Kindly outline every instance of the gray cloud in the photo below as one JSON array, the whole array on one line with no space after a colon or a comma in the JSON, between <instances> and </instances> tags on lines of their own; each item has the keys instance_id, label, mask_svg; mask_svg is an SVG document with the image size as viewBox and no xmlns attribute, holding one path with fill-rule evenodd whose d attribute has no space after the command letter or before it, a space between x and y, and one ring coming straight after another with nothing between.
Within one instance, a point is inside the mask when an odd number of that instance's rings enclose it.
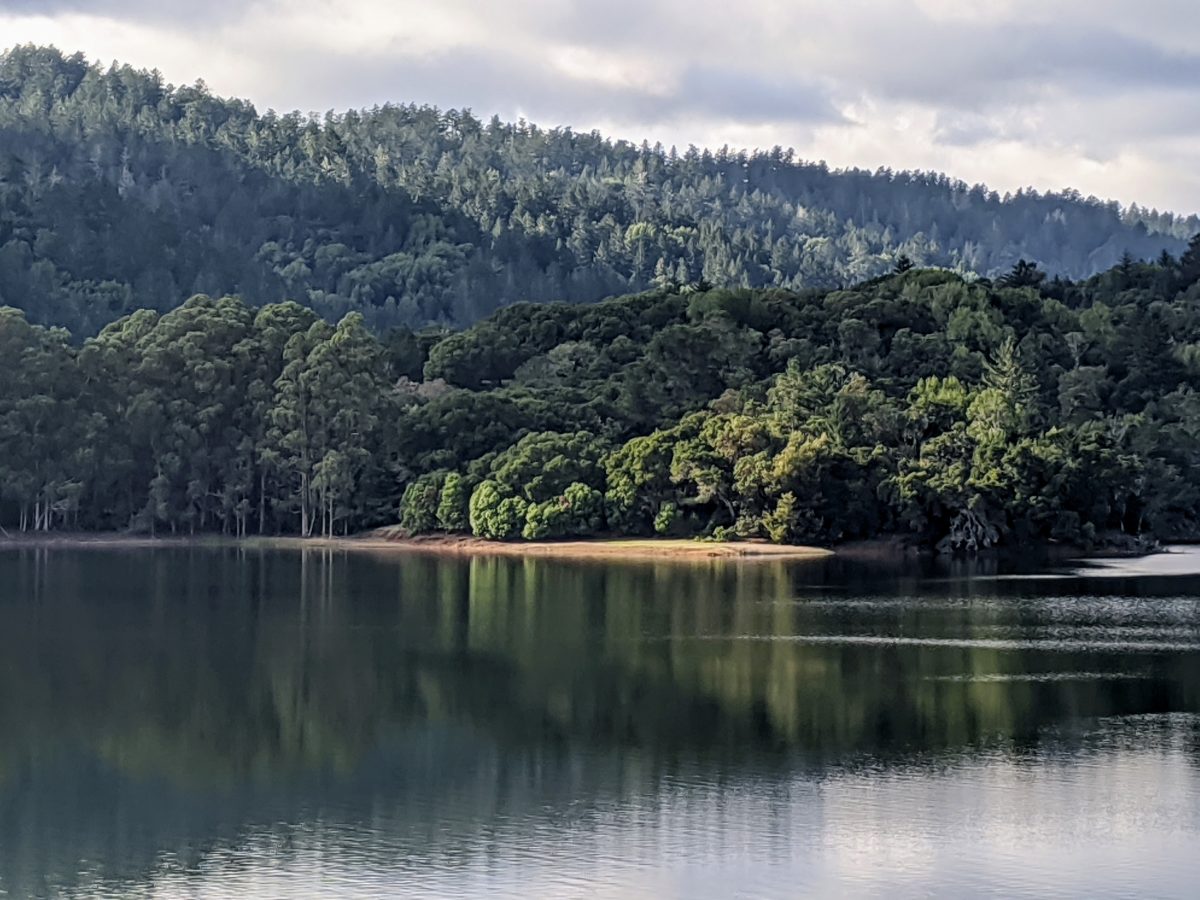
<instances>
[{"instance_id":1,"label":"gray cloud","mask_svg":"<svg viewBox=\"0 0 1200 900\"><path fill-rule=\"evenodd\" d=\"M236 9L246 7L247 3L236 0L208 0L202 3L179 0L0 0L0 13L9 12L27 15L44 15L51 16L64 13L82 13L117 18L153 13L165 17L178 17L196 13L206 13L213 10Z\"/></svg>"},{"instance_id":2,"label":"gray cloud","mask_svg":"<svg viewBox=\"0 0 1200 900\"><path fill-rule=\"evenodd\" d=\"M626 45L639 42L648 34L663 39L661 12L664 6L637 0L607 0L603 3L596 3L589 0L570 0L547 12L541 22L549 34L574 41L588 43L618 43Z\"/></svg>"},{"instance_id":3,"label":"gray cloud","mask_svg":"<svg viewBox=\"0 0 1200 900\"><path fill-rule=\"evenodd\" d=\"M108 14L110 10L123 10L127 9L140 10L151 6L150 0L0 0L0 11L9 11L22 14L31 14L52 15L64 12L97 12Z\"/></svg>"},{"instance_id":4,"label":"gray cloud","mask_svg":"<svg viewBox=\"0 0 1200 900\"><path fill-rule=\"evenodd\" d=\"M67 14L87 14L117 20L135 20L161 22L186 22L190 24L201 22L222 23L222 16L234 16L251 4L244 0L203 0L199 2L187 2L183 0L0 0L0 14L51 16Z\"/></svg>"},{"instance_id":5,"label":"gray cloud","mask_svg":"<svg viewBox=\"0 0 1200 900\"><path fill-rule=\"evenodd\" d=\"M728 119L753 123L765 123L781 121L844 121L831 102L826 91L803 79L767 77L735 69L712 66L694 66L686 69L678 89L665 105L680 112L721 116Z\"/></svg>"},{"instance_id":6,"label":"gray cloud","mask_svg":"<svg viewBox=\"0 0 1200 900\"><path fill-rule=\"evenodd\" d=\"M577 123L600 118L624 117L642 122L668 122L687 117L728 119L753 125L781 121L810 124L845 121L822 88L800 79L766 78L742 71L701 65L687 68L676 86L664 91L661 85L617 85L563 75L534 60L492 52L457 50L418 58L342 59L319 61L296 74L292 86L311 98L314 108L338 108L337 98L351 92L368 105L403 99L431 103L445 108L469 106L484 113L499 112L513 116L519 111L535 111L545 125Z\"/></svg>"},{"instance_id":7,"label":"gray cloud","mask_svg":"<svg viewBox=\"0 0 1200 900\"><path fill-rule=\"evenodd\" d=\"M959 147L969 147L997 139L1001 136L1001 129L994 121L983 115L966 112L960 113L942 113L938 115L933 138L940 144Z\"/></svg>"},{"instance_id":8,"label":"gray cloud","mask_svg":"<svg viewBox=\"0 0 1200 900\"><path fill-rule=\"evenodd\" d=\"M483 7L468 0L446 0L446 8L502 28L514 25L535 45L561 41L599 53L647 54L682 72L683 88L669 98L679 115L706 112L749 122L821 118L821 105L832 92L845 97L863 94L978 112L987 107L1030 102L1049 93L1091 96L1143 88L1196 93L1200 87L1200 54L1190 47L1169 49L1164 41L1081 18L1088 6L1068 0L1061 15L986 24L969 17L940 19L903 0L880 0L879 10L837 24L824 16L822 3L800 1L784 8L754 0L733 7L708 0L513 0ZM0 0L0 12L49 15L80 12L121 20L186 23L185 28L212 31L234 24L253 6L276 6L284 18L290 5L278 0L190 0ZM530 70L529 52L498 36L493 44L438 57L393 63L398 70L412 69L414 76L442 77L485 89L454 104L485 104L506 83L532 88L536 96L566 96L568 87L512 78L511 69ZM365 83L356 70L380 66L372 57L383 55L389 35L381 34L379 51L338 60L336 67L311 59L334 80L329 88L346 87L345 98L338 105L355 105L349 93ZM1165 22L1157 34L1166 39L1173 31L1170 16L1185 17L1192 0L1144 0ZM654 109L649 90L642 103L629 91L639 110L662 115L670 104ZM529 96L510 92L504 105L531 105ZM308 0L336 18L339 4ZM500 84L470 82L472 69L485 79L501 77ZM577 83L572 89L587 104L589 91ZM803 72L821 79L802 78L779 71Z\"/></svg>"},{"instance_id":9,"label":"gray cloud","mask_svg":"<svg viewBox=\"0 0 1200 900\"><path fill-rule=\"evenodd\" d=\"M415 0L0 0L0 16L34 15L62 21L64 38L38 24L62 48L160 69L175 82L203 77L222 92L248 96L261 106L325 110L411 100L511 117L521 113L545 126L613 127L624 136L679 143L796 144L801 152L841 165L940 167L966 178L1057 187L1076 180L1084 191L1141 200L1146 189L1160 205L1200 209L1200 183L1186 163L1200 148L1200 17L1194 0L1142 0L1136 9L1125 0L839 0L744 0L732 5L724 0L440 0L437 5ZM78 12L106 21L69 24Z\"/></svg>"},{"instance_id":10,"label":"gray cloud","mask_svg":"<svg viewBox=\"0 0 1200 900\"><path fill-rule=\"evenodd\" d=\"M894 47L876 45L873 53L858 52L853 59L862 64L858 82L882 95L939 105L954 105L977 110L980 104L1025 102L1050 92L1089 96L1150 87L1171 91L1195 91L1200 83L1200 53L1169 51L1149 42L1105 29L1076 24L1053 28L1029 26L994 30L976 24L935 25L924 23L911 34L893 34Z\"/></svg>"}]
</instances>

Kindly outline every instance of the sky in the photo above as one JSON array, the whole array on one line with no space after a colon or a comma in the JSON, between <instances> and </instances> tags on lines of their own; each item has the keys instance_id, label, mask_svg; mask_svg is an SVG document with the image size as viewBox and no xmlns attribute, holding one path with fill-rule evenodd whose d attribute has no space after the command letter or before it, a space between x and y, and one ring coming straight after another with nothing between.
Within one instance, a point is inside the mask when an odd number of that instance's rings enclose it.
<instances>
[{"instance_id":1,"label":"sky","mask_svg":"<svg viewBox=\"0 0 1200 900\"><path fill-rule=\"evenodd\" d=\"M1087 195L1187 213L1200 211L1200 3L1194 0L729 0L53 0L0 0L0 47L32 41L85 52L90 59L158 69L174 84L204 80L215 93L251 99L260 110L320 112L394 102L418 102L515 119L679 146L794 147L800 157L845 167L937 170L1002 191L1030 186L1043 190L1073 188Z\"/></svg>"}]
</instances>

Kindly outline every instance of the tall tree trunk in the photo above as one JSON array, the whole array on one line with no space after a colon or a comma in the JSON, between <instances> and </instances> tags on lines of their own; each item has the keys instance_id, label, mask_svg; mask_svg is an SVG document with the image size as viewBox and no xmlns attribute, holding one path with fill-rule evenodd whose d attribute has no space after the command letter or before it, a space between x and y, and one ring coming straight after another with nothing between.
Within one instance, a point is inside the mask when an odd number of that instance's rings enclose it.
<instances>
[{"instance_id":1,"label":"tall tree trunk","mask_svg":"<svg viewBox=\"0 0 1200 900\"><path fill-rule=\"evenodd\" d=\"M305 471L301 477L301 536L306 537L310 536L309 521L308 498L308 476Z\"/></svg>"},{"instance_id":2,"label":"tall tree trunk","mask_svg":"<svg viewBox=\"0 0 1200 900\"><path fill-rule=\"evenodd\" d=\"M258 531L260 536L265 533L266 477L265 467L260 473L259 494Z\"/></svg>"}]
</instances>

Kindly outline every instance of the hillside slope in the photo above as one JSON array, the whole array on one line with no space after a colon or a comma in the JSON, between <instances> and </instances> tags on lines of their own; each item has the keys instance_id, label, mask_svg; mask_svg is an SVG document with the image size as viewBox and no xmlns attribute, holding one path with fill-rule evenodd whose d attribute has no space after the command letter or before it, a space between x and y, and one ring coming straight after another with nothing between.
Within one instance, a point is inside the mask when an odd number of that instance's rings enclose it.
<instances>
[{"instance_id":1,"label":"hillside slope","mask_svg":"<svg viewBox=\"0 0 1200 900\"><path fill-rule=\"evenodd\" d=\"M717 287L831 288L885 273L902 254L917 263L995 276L1023 257L1052 273L1081 278L1111 266L1127 252L1140 259L1180 252L1200 221L1063 194L1023 192L1004 197L936 174L829 170L779 149L754 154L640 147L590 134L475 119L467 113L404 104L311 118L258 112L247 102L213 97L202 85L172 88L156 73L92 65L80 55L26 45L0 55L0 304L21 308L34 322L63 325L83 335L137 308L168 310L195 293L240 295L255 305L293 298L331 319L358 310L373 327L468 324L514 301L561 299L579 303L659 285L706 282Z\"/></svg>"}]
</instances>

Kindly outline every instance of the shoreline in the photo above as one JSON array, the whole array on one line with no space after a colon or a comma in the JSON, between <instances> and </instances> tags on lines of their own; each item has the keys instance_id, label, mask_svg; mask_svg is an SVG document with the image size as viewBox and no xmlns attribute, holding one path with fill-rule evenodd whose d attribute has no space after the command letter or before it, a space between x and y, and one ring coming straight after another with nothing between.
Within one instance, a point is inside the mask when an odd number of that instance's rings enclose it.
<instances>
[{"instance_id":1,"label":"shoreline","mask_svg":"<svg viewBox=\"0 0 1200 900\"><path fill-rule=\"evenodd\" d=\"M911 560L934 552L895 535L844 542L831 548L803 545L776 545L763 540L718 542L684 538L605 538L535 541L493 541L466 535L436 534L405 536L395 525L349 536L303 538L286 535L252 535L241 538L209 534L148 536L114 532L0 533L0 550L49 548L126 550L195 547L238 547L248 549L307 549L468 557L542 558L581 561L673 562L727 560L754 562L825 559L835 557L851 561L868 562ZM1087 549L1065 544L1042 544L1036 549L1050 560L1142 558L1164 552L1164 548L1100 547ZM1013 551L991 550L979 555L1003 554Z\"/></svg>"},{"instance_id":2,"label":"shoreline","mask_svg":"<svg viewBox=\"0 0 1200 900\"><path fill-rule=\"evenodd\" d=\"M751 541L733 542L708 542L690 539L622 538L549 541L492 541L469 536L431 535L408 537L393 537L377 533L355 538L335 539L331 545L340 547L352 544L362 548L441 555L529 557L586 560L596 559L665 561L699 559L772 560L827 558L834 555L834 551L814 546L782 545Z\"/></svg>"},{"instance_id":3,"label":"shoreline","mask_svg":"<svg viewBox=\"0 0 1200 900\"><path fill-rule=\"evenodd\" d=\"M393 537L382 530L355 536L340 537L252 536L239 538L210 535L188 536L165 536L125 535L118 533L49 533L0 535L0 549L64 548L69 549L147 549L177 547L236 546L251 548L321 549L468 557L477 556L533 557L573 560L655 561L722 560L755 561L817 559L835 556L834 550L812 546L771 544L766 542L710 542L688 539L619 538L582 540L501 542L466 536L436 535Z\"/></svg>"}]
</instances>

